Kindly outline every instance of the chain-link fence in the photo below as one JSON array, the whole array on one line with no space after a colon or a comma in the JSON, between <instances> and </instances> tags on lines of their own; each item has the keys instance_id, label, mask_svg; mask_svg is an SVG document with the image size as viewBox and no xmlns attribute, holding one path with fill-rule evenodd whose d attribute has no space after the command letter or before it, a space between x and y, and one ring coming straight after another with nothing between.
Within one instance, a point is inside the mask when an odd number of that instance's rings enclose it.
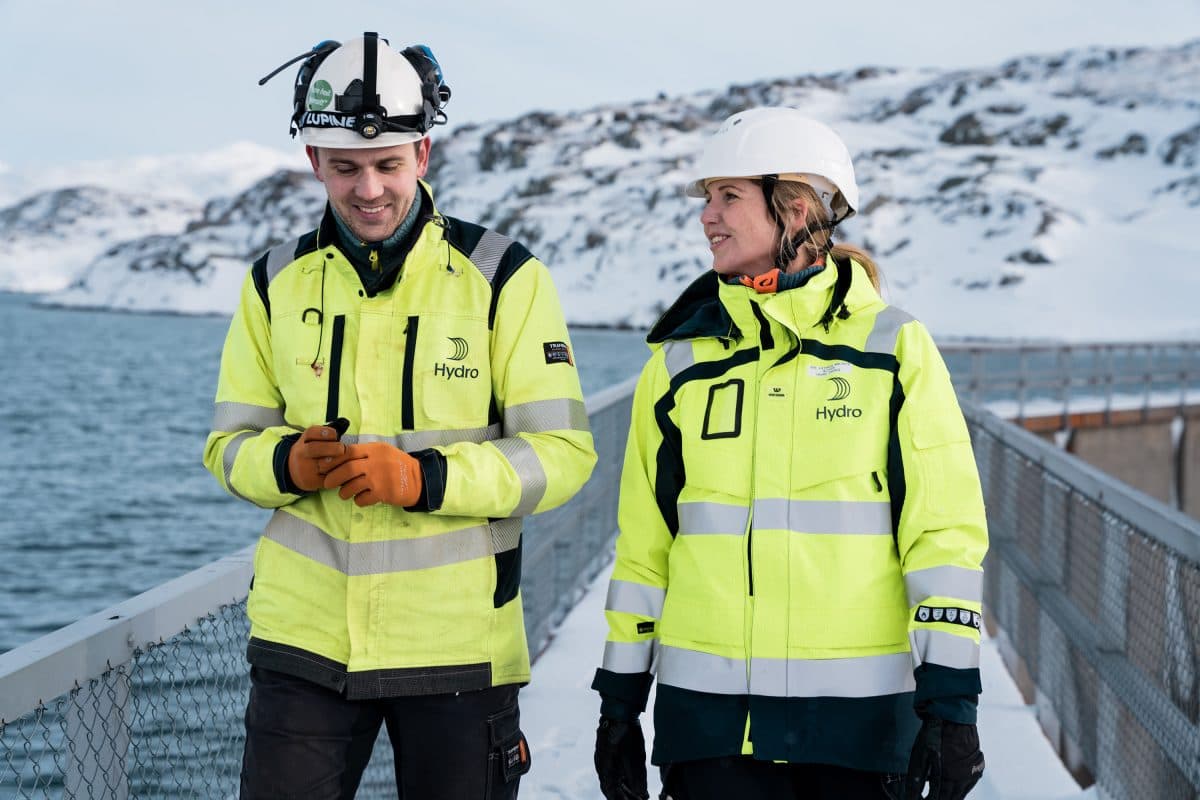
<instances>
[{"instance_id":1,"label":"chain-link fence","mask_svg":"<svg viewBox=\"0 0 1200 800\"><path fill-rule=\"evenodd\" d=\"M1132 490L1027 432L978 409L968 408L967 412L987 503L991 545L985 565L985 610L1001 631L998 637L1012 673L1031 682L1040 721L1062 752L1091 774L1106 796L1142 800L1194 800L1200 787L1200 696L1200 649L1200 523Z\"/></svg>"},{"instance_id":2,"label":"chain-link fence","mask_svg":"<svg viewBox=\"0 0 1200 800\"><path fill-rule=\"evenodd\" d=\"M242 718L249 687L245 650L249 630L244 610L252 558L252 547L0 657L0 798L171 798L236 798L244 732ZM632 380L588 397L587 406L599 459L591 481L569 504L526 521L523 537L523 602L531 651L540 653L558 624L605 562L616 527L616 490L632 398ZM359 798L396 797L392 752L383 729L358 794Z\"/></svg>"}]
</instances>

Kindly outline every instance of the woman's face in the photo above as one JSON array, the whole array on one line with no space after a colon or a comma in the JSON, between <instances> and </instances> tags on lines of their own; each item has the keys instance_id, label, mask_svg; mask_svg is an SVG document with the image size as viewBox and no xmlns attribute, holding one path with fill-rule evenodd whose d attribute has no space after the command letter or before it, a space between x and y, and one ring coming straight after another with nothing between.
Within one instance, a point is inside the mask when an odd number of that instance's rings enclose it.
<instances>
[{"instance_id":1,"label":"woman's face","mask_svg":"<svg viewBox=\"0 0 1200 800\"><path fill-rule=\"evenodd\" d=\"M768 212L761 187L757 182L742 178L722 178L711 181L706 188L706 202L700 218L713 256L712 268L719 274L755 277L773 268L775 253L778 247L778 230Z\"/></svg>"}]
</instances>

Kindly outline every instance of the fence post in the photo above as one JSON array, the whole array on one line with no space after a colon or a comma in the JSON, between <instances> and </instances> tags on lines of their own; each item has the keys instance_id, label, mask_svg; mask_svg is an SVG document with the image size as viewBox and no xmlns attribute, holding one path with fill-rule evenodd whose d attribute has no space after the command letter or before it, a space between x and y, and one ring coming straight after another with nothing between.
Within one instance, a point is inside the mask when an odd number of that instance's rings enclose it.
<instances>
[{"instance_id":1,"label":"fence post","mask_svg":"<svg viewBox=\"0 0 1200 800\"><path fill-rule=\"evenodd\" d=\"M1181 573L1185 568L1177 554L1170 552L1167 556L1164 607L1168 629L1165 640L1167 650L1165 684L1175 704L1192 720L1197 716L1197 666L1195 658L1195 636L1188 623L1186 611L1188 607Z\"/></svg>"},{"instance_id":2,"label":"fence post","mask_svg":"<svg viewBox=\"0 0 1200 800\"><path fill-rule=\"evenodd\" d=\"M1102 635L1100 649L1107 652L1125 652L1127 637L1130 563L1129 544L1129 530L1108 515L1104 514L1102 552L1099 620Z\"/></svg>"},{"instance_id":3,"label":"fence post","mask_svg":"<svg viewBox=\"0 0 1200 800\"><path fill-rule=\"evenodd\" d=\"M1070 512L1071 506L1069 489L1043 471L1040 552L1042 574L1050 584L1060 589L1064 587L1068 562L1067 535L1071 523Z\"/></svg>"},{"instance_id":4,"label":"fence post","mask_svg":"<svg viewBox=\"0 0 1200 800\"><path fill-rule=\"evenodd\" d=\"M1124 739L1121 734L1122 703L1110 686L1101 681L1098 691L1098 705L1096 717L1097 730L1096 735L1097 748L1095 769L1097 783L1110 798L1132 798L1138 795L1131 794L1125 784L1126 774L1120 767L1125 761L1122 746Z\"/></svg>"}]
</instances>

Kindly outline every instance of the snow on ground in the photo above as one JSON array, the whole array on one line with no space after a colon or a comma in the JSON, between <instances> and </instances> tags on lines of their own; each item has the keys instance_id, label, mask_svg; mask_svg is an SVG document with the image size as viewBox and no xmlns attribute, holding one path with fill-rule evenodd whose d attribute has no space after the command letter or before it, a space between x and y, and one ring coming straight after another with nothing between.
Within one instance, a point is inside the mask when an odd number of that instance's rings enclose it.
<instances>
[{"instance_id":1,"label":"snow on ground","mask_svg":"<svg viewBox=\"0 0 1200 800\"><path fill-rule=\"evenodd\" d=\"M529 740L533 762L531 772L523 778L520 794L526 800L601 800L592 762L594 738L600 698L589 687L596 667L601 660L606 630L603 610L611 566L595 579L586 593L560 626L548 648L534 662L531 684L521 691L522 728ZM980 709L980 737L988 764L982 781L971 794L971 800L1094 800L1099 796L1094 787L1083 791L1066 770L1042 732L1030 706L1026 705L1004 666L994 640L984 640L981 668L984 689ZM653 739L652 715L647 712L641 719L648 744ZM656 768L648 768L652 798L661 789Z\"/></svg>"}]
</instances>

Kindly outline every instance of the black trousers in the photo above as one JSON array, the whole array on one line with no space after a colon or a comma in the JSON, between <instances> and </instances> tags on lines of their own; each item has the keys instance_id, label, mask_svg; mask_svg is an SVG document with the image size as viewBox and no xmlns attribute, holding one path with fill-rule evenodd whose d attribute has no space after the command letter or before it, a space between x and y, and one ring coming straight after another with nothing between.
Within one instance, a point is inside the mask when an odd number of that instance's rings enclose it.
<instances>
[{"instance_id":1,"label":"black trousers","mask_svg":"<svg viewBox=\"0 0 1200 800\"><path fill-rule=\"evenodd\" d=\"M813 764L790 764L756 760L748 756L738 756L673 763L663 768L663 800L787 800L901 800L903 787L902 776L856 770L829 765Z\"/></svg>"},{"instance_id":2,"label":"black trousers","mask_svg":"<svg viewBox=\"0 0 1200 800\"><path fill-rule=\"evenodd\" d=\"M382 723L386 725L394 751L399 800L516 800L520 776L530 769L529 747L519 728L518 686L506 686L464 693L354 701L303 679L253 666L250 697L246 712L246 740L241 778L242 800L342 800L354 797Z\"/></svg>"}]
</instances>

